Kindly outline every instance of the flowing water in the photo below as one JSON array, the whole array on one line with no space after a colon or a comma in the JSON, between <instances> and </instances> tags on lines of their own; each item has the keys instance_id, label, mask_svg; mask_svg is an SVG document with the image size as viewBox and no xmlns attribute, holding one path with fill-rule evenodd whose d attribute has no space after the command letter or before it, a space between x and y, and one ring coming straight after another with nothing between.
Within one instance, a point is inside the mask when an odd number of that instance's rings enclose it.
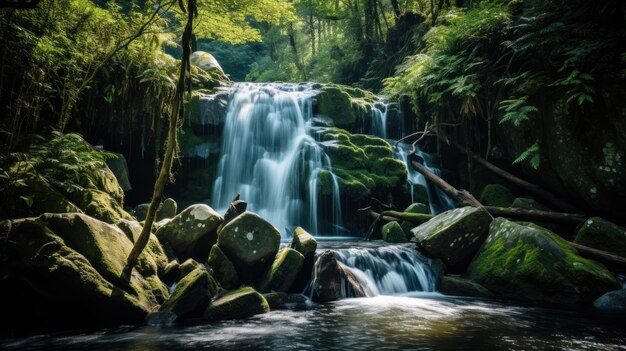
<instances>
[{"instance_id":1,"label":"flowing water","mask_svg":"<svg viewBox=\"0 0 626 351\"><path fill-rule=\"evenodd\" d=\"M506 304L502 302L476 299L446 297L434 292L434 276L429 261L407 246L387 246L383 243L369 242L321 241L319 251L332 249L342 264L354 272L362 272L357 275L361 284L368 284L368 298L348 298L325 304L308 302L291 304L284 309L242 320L207 323L201 321L165 327L142 326L35 336L20 339L0 340L0 349L15 350L121 350L136 351L159 350L376 350L626 350L626 327L621 316L615 317L588 310L569 310Z\"/></svg>"}]
</instances>

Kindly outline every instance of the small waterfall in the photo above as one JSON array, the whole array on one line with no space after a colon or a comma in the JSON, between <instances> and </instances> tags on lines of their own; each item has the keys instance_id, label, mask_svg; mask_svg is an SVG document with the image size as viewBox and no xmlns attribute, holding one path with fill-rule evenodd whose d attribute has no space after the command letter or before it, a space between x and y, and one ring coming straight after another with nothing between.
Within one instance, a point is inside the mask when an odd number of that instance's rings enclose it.
<instances>
[{"instance_id":1,"label":"small waterfall","mask_svg":"<svg viewBox=\"0 0 626 351\"><path fill-rule=\"evenodd\" d=\"M435 292L436 275L431 267L431 260L424 257L411 246L401 246L395 245L375 248L351 248L334 250L337 260L342 267L349 270L357 279L368 297L380 295L399 295L414 292Z\"/></svg>"},{"instance_id":2,"label":"small waterfall","mask_svg":"<svg viewBox=\"0 0 626 351\"><path fill-rule=\"evenodd\" d=\"M320 233L318 210L319 204L318 176L321 170L332 171L330 159L311 135L313 97L317 92L312 84L263 84L241 83L232 92L226 114L221 152L216 179L213 186L213 206L219 209L226 209L232 197L238 193L249 202L249 209L258 213L281 230L299 225L314 233ZM332 191L333 217L331 221L334 228L341 228L341 223L339 191L336 179L333 174L334 184Z\"/></svg>"}]
</instances>

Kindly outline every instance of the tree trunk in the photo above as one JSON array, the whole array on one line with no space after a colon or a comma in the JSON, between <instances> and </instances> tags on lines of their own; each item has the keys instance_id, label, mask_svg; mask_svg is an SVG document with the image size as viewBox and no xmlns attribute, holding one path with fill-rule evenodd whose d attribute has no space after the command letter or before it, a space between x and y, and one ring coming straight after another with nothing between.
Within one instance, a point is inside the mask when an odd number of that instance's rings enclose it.
<instances>
[{"instance_id":1,"label":"tree trunk","mask_svg":"<svg viewBox=\"0 0 626 351\"><path fill-rule=\"evenodd\" d=\"M130 278L130 273L137 262L137 260L148 242L157 210L160 204L164 188L170 177L172 164L177 143L177 127L179 119L184 115L184 94L189 82L191 45L192 47L193 21L196 4L196 0L187 0L187 21L182 39L183 54L181 60L181 64L178 81L176 87L168 129L168 136L166 142L166 148L163 162L161 166L159 174L155 182L152 198L147 213L144 225L142 231L133 248L127 260L127 265L125 269L125 274Z\"/></svg>"},{"instance_id":2,"label":"tree trunk","mask_svg":"<svg viewBox=\"0 0 626 351\"><path fill-rule=\"evenodd\" d=\"M530 221L534 221L556 223L580 224L586 221L586 217L582 216L578 214L562 213L555 212L534 210L519 208L506 208L485 206L484 208L495 217L504 217L512 219Z\"/></svg>"},{"instance_id":3,"label":"tree trunk","mask_svg":"<svg viewBox=\"0 0 626 351\"><path fill-rule=\"evenodd\" d=\"M407 221L418 224L421 224L433 218L434 216L430 214L412 213L407 212L389 211L385 211L380 214L384 217L390 217L399 219Z\"/></svg>"},{"instance_id":4,"label":"tree trunk","mask_svg":"<svg viewBox=\"0 0 626 351\"><path fill-rule=\"evenodd\" d=\"M400 17L401 13L399 5L398 0L390 0L393 8L394 14L396 18Z\"/></svg>"},{"instance_id":5,"label":"tree trunk","mask_svg":"<svg viewBox=\"0 0 626 351\"><path fill-rule=\"evenodd\" d=\"M626 258L607 252L600 250L595 249L571 242L568 241L567 243L578 252L579 255L598 262L603 264L610 270L617 273L626 273Z\"/></svg>"}]
</instances>

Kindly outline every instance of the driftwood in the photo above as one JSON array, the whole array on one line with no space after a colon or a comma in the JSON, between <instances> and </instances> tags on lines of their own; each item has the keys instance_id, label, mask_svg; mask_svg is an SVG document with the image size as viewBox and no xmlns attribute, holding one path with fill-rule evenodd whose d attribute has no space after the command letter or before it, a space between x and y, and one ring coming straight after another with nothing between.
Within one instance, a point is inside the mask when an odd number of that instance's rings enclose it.
<instances>
[{"instance_id":1,"label":"driftwood","mask_svg":"<svg viewBox=\"0 0 626 351\"><path fill-rule=\"evenodd\" d=\"M578 252L579 255L598 262L603 264L610 270L617 273L626 273L626 258L607 252L600 250L595 249L575 243L567 241L567 243Z\"/></svg>"},{"instance_id":2,"label":"driftwood","mask_svg":"<svg viewBox=\"0 0 626 351\"><path fill-rule=\"evenodd\" d=\"M380 229L382 223L383 217L383 216L378 215L375 219L371 224L366 234L364 239L366 240L370 240L374 232L375 232Z\"/></svg>"},{"instance_id":3,"label":"driftwood","mask_svg":"<svg viewBox=\"0 0 626 351\"><path fill-rule=\"evenodd\" d=\"M555 212L534 210L519 208L507 208L486 206L484 207L493 217L504 217L519 220L534 221L554 223L559 223L578 224L583 223L587 218L579 214L561 213Z\"/></svg>"},{"instance_id":4,"label":"driftwood","mask_svg":"<svg viewBox=\"0 0 626 351\"><path fill-rule=\"evenodd\" d=\"M568 203L558 198L554 195L537 185L521 179L489 162L483 158L464 147L454 142L448 142L462 153L472 158L478 163L490 171L512 183L526 190L530 193L541 198L560 210L567 212L580 213L582 212L580 210Z\"/></svg>"},{"instance_id":5,"label":"driftwood","mask_svg":"<svg viewBox=\"0 0 626 351\"><path fill-rule=\"evenodd\" d=\"M434 216L430 214L412 213L407 212L389 211L385 211L381 213L384 219L387 217L395 218L396 219L408 221L413 223L420 224L425 222L431 219Z\"/></svg>"},{"instance_id":6,"label":"driftwood","mask_svg":"<svg viewBox=\"0 0 626 351\"><path fill-rule=\"evenodd\" d=\"M371 210L368 211L369 216L373 218L374 220L378 219L381 215L381 214ZM400 219L395 217L387 216L383 216L383 220L388 222L395 221L400 221Z\"/></svg>"}]
</instances>

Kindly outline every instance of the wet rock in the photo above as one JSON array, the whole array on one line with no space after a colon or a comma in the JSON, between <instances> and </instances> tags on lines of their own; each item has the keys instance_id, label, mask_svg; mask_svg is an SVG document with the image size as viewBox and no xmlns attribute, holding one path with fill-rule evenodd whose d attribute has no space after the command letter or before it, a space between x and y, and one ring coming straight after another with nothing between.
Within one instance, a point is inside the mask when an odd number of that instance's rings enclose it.
<instances>
[{"instance_id":1,"label":"wet rock","mask_svg":"<svg viewBox=\"0 0 626 351\"><path fill-rule=\"evenodd\" d=\"M494 295L483 286L472 281L458 276L442 276L439 291L443 294L453 296L460 296L475 297L486 298L491 297Z\"/></svg>"},{"instance_id":2,"label":"wet rock","mask_svg":"<svg viewBox=\"0 0 626 351\"><path fill-rule=\"evenodd\" d=\"M487 206L504 207L510 207L513 202L515 198L512 194L509 189L502 185L498 184L489 184L481 191L480 201L483 205Z\"/></svg>"},{"instance_id":3,"label":"wet rock","mask_svg":"<svg viewBox=\"0 0 626 351\"><path fill-rule=\"evenodd\" d=\"M359 281L354 274L349 268L340 266L342 273L343 273L342 278L342 282L346 289L346 297L366 297L367 295L364 290Z\"/></svg>"},{"instance_id":4,"label":"wet rock","mask_svg":"<svg viewBox=\"0 0 626 351\"><path fill-rule=\"evenodd\" d=\"M497 218L491 223L489 236L469 267L467 277L485 287L500 297L522 300L539 301L562 304L589 303L608 291L618 289L618 283L613 275L602 265L581 257L561 238L544 228L531 224L515 223L502 218Z\"/></svg>"},{"instance_id":5,"label":"wet rock","mask_svg":"<svg viewBox=\"0 0 626 351\"><path fill-rule=\"evenodd\" d=\"M204 268L197 268L179 281L169 299L161 306L160 311L167 311L175 313L180 318L197 317L202 315L202 313L218 290L218 285L210 274Z\"/></svg>"},{"instance_id":6,"label":"wet rock","mask_svg":"<svg viewBox=\"0 0 626 351\"><path fill-rule=\"evenodd\" d=\"M223 218L209 206L202 204L197 204L188 207L166 224L161 227L156 231L156 235L164 245L169 245L178 259L198 258L204 261L208 255L211 247L215 242L217 238L216 230L223 220Z\"/></svg>"},{"instance_id":7,"label":"wet rock","mask_svg":"<svg viewBox=\"0 0 626 351\"><path fill-rule=\"evenodd\" d=\"M604 294L594 301L593 306L598 309L604 312L613 313L626 314L626 289L620 289L622 290L611 291Z\"/></svg>"},{"instance_id":8,"label":"wet rock","mask_svg":"<svg viewBox=\"0 0 626 351\"><path fill-rule=\"evenodd\" d=\"M238 319L247 318L255 315L269 312L270 308L268 303L262 295L250 287L246 287L226 293L212 301L204 312L205 319L210 320Z\"/></svg>"},{"instance_id":9,"label":"wet rock","mask_svg":"<svg viewBox=\"0 0 626 351\"><path fill-rule=\"evenodd\" d=\"M181 279L196 269L201 268L199 269L204 269L204 266L196 261L190 258L185 261L181 264L179 265L180 277Z\"/></svg>"},{"instance_id":10,"label":"wet rock","mask_svg":"<svg viewBox=\"0 0 626 351\"><path fill-rule=\"evenodd\" d=\"M267 292L272 291L281 292L285 292L290 289L294 282L303 265L304 257L300 252L290 248L284 248L279 251L276 256L272 265L260 285L260 291Z\"/></svg>"},{"instance_id":11,"label":"wet rock","mask_svg":"<svg viewBox=\"0 0 626 351\"><path fill-rule=\"evenodd\" d=\"M515 208L519 208L531 210L547 211L551 210L546 206L542 204L531 198L525 197L517 197L513 202L510 207Z\"/></svg>"},{"instance_id":12,"label":"wet rock","mask_svg":"<svg viewBox=\"0 0 626 351\"><path fill-rule=\"evenodd\" d=\"M177 318L177 316L175 313L168 311L157 311L149 314L146 318L146 323L148 326L155 327L169 326L173 325Z\"/></svg>"},{"instance_id":13,"label":"wet rock","mask_svg":"<svg viewBox=\"0 0 626 351\"><path fill-rule=\"evenodd\" d=\"M298 227L294 230L291 248L296 250L304 256L302 267L291 288L290 291L295 292L302 292L310 281L313 270L313 266L315 262L315 254L317 247L317 242L313 236L300 227Z\"/></svg>"},{"instance_id":14,"label":"wet rock","mask_svg":"<svg viewBox=\"0 0 626 351\"><path fill-rule=\"evenodd\" d=\"M177 205L176 201L171 198L168 198L163 201L159 207L156 217L157 221L159 221L168 218L173 218L176 216L177 210Z\"/></svg>"},{"instance_id":15,"label":"wet rock","mask_svg":"<svg viewBox=\"0 0 626 351\"><path fill-rule=\"evenodd\" d=\"M263 294L263 295L267 302L270 308L270 310L274 310L283 307L285 304L288 296L286 293L282 292L270 292L272 293L267 293Z\"/></svg>"},{"instance_id":16,"label":"wet rock","mask_svg":"<svg viewBox=\"0 0 626 351\"><path fill-rule=\"evenodd\" d=\"M404 210L405 213L428 214L430 214L430 209L426 204L422 203L413 203ZM400 225L404 232L407 238L412 237L411 229L415 228L417 225L411 222L402 220L400 223ZM427 194L426 199L428 202ZM422 187L424 186L418 185L416 185Z\"/></svg>"},{"instance_id":17,"label":"wet rock","mask_svg":"<svg viewBox=\"0 0 626 351\"><path fill-rule=\"evenodd\" d=\"M489 225L492 220L491 216L484 208L464 207L447 211L411 230L414 236L413 240L424 253L431 257L442 259L450 273L463 272L468 262L480 247L489 232Z\"/></svg>"},{"instance_id":18,"label":"wet rock","mask_svg":"<svg viewBox=\"0 0 626 351\"><path fill-rule=\"evenodd\" d=\"M317 302L324 302L333 301L343 297L342 292L342 284L344 280L345 274L336 259L335 255L332 251L326 250L318 257L314 268L315 272L313 284L313 300Z\"/></svg>"},{"instance_id":19,"label":"wet rock","mask_svg":"<svg viewBox=\"0 0 626 351\"><path fill-rule=\"evenodd\" d=\"M583 245L597 249L613 253L626 258L626 229L615 224L598 217L592 217L585 222L579 229L574 242Z\"/></svg>"},{"instance_id":20,"label":"wet rock","mask_svg":"<svg viewBox=\"0 0 626 351\"><path fill-rule=\"evenodd\" d=\"M260 282L273 260L278 250L280 242L280 233L274 226L257 215L251 212L245 212L234 219L222 228L218 236L218 245L227 256L236 268L239 278L244 283L248 283L255 284Z\"/></svg>"},{"instance_id":21,"label":"wet rock","mask_svg":"<svg viewBox=\"0 0 626 351\"><path fill-rule=\"evenodd\" d=\"M407 240L404 231L398 222L393 221L387 223L383 226L381 230L382 234L382 239L387 242L394 243L403 243L407 242Z\"/></svg>"},{"instance_id":22,"label":"wet rock","mask_svg":"<svg viewBox=\"0 0 626 351\"><path fill-rule=\"evenodd\" d=\"M211 249L207 263L212 270L214 275L222 288L229 290L233 290L239 288L241 284L236 270L233 264L219 247L216 243Z\"/></svg>"}]
</instances>

